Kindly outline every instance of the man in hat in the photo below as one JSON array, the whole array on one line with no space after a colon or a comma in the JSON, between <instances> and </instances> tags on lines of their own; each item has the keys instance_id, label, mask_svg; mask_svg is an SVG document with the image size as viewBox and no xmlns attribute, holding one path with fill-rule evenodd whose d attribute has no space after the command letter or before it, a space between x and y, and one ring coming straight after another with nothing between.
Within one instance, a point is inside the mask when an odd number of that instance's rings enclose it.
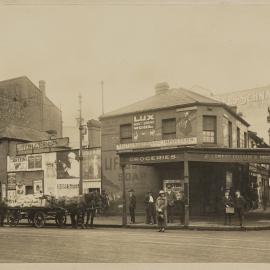
<instances>
[{"instance_id":1,"label":"man in hat","mask_svg":"<svg viewBox=\"0 0 270 270\"><path fill-rule=\"evenodd\" d=\"M136 201L136 196L134 195L134 191L135 190L131 189L129 191L129 210L131 222L132 223L134 224L135 222L135 217Z\"/></svg>"},{"instance_id":2,"label":"man in hat","mask_svg":"<svg viewBox=\"0 0 270 270\"><path fill-rule=\"evenodd\" d=\"M173 223L173 214L174 214L173 212L175 204L176 199L176 195L175 194L172 190L171 185L168 185L167 188L166 196L167 200L167 211L168 219L168 223Z\"/></svg>"},{"instance_id":3,"label":"man in hat","mask_svg":"<svg viewBox=\"0 0 270 270\"><path fill-rule=\"evenodd\" d=\"M146 223L149 224L156 224L156 215L154 198L152 192L153 191L150 191L146 194L144 204L145 202L146 216Z\"/></svg>"}]
</instances>

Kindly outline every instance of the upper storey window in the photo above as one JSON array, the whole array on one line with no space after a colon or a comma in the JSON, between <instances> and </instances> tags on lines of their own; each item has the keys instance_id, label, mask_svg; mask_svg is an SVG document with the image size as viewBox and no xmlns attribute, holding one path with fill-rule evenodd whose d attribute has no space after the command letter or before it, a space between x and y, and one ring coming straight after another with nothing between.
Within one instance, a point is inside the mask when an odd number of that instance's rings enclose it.
<instances>
[{"instance_id":1,"label":"upper storey window","mask_svg":"<svg viewBox=\"0 0 270 270\"><path fill-rule=\"evenodd\" d=\"M125 125L120 125L120 143L131 143L132 141L132 125L130 124L123 124Z\"/></svg>"},{"instance_id":2,"label":"upper storey window","mask_svg":"<svg viewBox=\"0 0 270 270\"><path fill-rule=\"evenodd\" d=\"M203 116L203 142L206 143L216 143L216 116Z\"/></svg>"},{"instance_id":3,"label":"upper storey window","mask_svg":"<svg viewBox=\"0 0 270 270\"><path fill-rule=\"evenodd\" d=\"M163 119L162 122L162 139L175 139L176 137L176 120L175 118L172 118L168 119Z\"/></svg>"}]
</instances>

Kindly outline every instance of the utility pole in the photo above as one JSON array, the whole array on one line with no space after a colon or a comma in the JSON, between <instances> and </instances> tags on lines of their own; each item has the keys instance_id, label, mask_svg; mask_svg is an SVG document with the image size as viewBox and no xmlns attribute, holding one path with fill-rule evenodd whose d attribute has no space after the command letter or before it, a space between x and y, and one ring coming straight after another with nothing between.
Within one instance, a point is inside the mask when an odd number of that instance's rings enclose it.
<instances>
[{"instance_id":1,"label":"utility pole","mask_svg":"<svg viewBox=\"0 0 270 270\"><path fill-rule=\"evenodd\" d=\"M102 98L102 116L104 113L104 92L103 85L104 87L104 82L102 79L101 84Z\"/></svg>"},{"instance_id":2,"label":"utility pole","mask_svg":"<svg viewBox=\"0 0 270 270\"><path fill-rule=\"evenodd\" d=\"M82 135L83 130L82 115L82 97L80 93L79 96L79 142L80 146L79 159L80 176L79 183L79 195L82 195L83 193L83 162L82 147L83 133Z\"/></svg>"}]
</instances>

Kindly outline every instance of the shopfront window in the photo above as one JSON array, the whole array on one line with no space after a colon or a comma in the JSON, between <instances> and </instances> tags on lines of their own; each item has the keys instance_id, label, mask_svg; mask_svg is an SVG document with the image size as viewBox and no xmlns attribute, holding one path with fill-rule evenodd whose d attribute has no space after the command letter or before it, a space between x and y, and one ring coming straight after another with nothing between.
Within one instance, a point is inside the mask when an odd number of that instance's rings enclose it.
<instances>
[{"instance_id":1,"label":"shopfront window","mask_svg":"<svg viewBox=\"0 0 270 270\"><path fill-rule=\"evenodd\" d=\"M42 157L41 155L38 155L34 156L29 156L28 159L28 169L41 169L42 167Z\"/></svg>"},{"instance_id":2,"label":"shopfront window","mask_svg":"<svg viewBox=\"0 0 270 270\"><path fill-rule=\"evenodd\" d=\"M120 125L120 142L121 144L126 143L131 143L132 141L132 125L130 124L123 124L125 125Z\"/></svg>"},{"instance_id":3,"label":"shopfront window","mask_svg":"<svg viewBox=\"0 0 270 270\"><path fill-rule=\"evenodd\" d=\"M162 139L166 140L167 139L175 139L176 137L176 120L175 118L172 118L168 119L163 119L162 122Z\"/></svg>"},{"instance_id":4,"label":"shopfront window","mask_svg":"<svg viewBox=\"0 0 270 270\"><path fill-rule=\"evenodd\" d=\"M206 143L216 143L216 116L203 116L203 142Z\"/></svg>"}]
</instances>

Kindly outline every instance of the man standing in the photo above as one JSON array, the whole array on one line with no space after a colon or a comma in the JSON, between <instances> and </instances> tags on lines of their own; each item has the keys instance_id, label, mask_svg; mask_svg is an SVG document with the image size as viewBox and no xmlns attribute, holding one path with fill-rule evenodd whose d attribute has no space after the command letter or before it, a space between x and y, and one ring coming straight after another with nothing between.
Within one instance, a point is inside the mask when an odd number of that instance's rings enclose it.
<instances>
[{"instance_id":1,"label":"man standing","mask_svg":"<svg viewBox=\"0 0 270 270\"><path fill-rule=\"evenodd\" d=\"M7 215L7 209L8 211L7 206L7 205L5 201L3 200L4 201L0 201L0 226L3 227L4 225L4 221Z\"/></svg>"},{"instance_id":2,"label":"man standing","mask_svg":"<svg viewBox=\"0 0 270 270\"><path fill-rule=\"evenodd\" d=\"M238 189L235 193L235 209L237 214L239 218L241 228L243 227L244 223L244 216L246 204L246 201L243 196L241 196L240 192Z\"/></svg>"},{"instance_id":3,"label":"man standing","mask_svg":"<svg viewBox=\"0 0 270 270\"><path fill-rule=\"evenodd\" d=\"M145 202L146 216L146 223L149 224L156 224L156 216L155 205L153 196L152 191L150 191L146 194L145 198Z\"/></svg>"},{"instance_id":4,"label":"man standing","mask_svg":"<svg viewBox=\"0 0 270 270\"><path fill-rule=\"evenodd\" d=\"M166 196L167 200L167 211L168 219L168 223L173 223L173 214L174 214L173 212L175 204L176 198L175 193L172 191L171 186L172 185L168 185L167 188Z\"/></svg>"},{"instance_id":5,"label":"man standing","mask_svg":"<svg viewBox=\"0 0 270 270\"><path fill-rule=\"evenodd\" d=\"M131 189L129 191L129 208L131 223L133 223L134 225L135 221L135 217L136 201L136 196L134 195L134 191L135 190Z\"/></svg>"}]
</instances>

